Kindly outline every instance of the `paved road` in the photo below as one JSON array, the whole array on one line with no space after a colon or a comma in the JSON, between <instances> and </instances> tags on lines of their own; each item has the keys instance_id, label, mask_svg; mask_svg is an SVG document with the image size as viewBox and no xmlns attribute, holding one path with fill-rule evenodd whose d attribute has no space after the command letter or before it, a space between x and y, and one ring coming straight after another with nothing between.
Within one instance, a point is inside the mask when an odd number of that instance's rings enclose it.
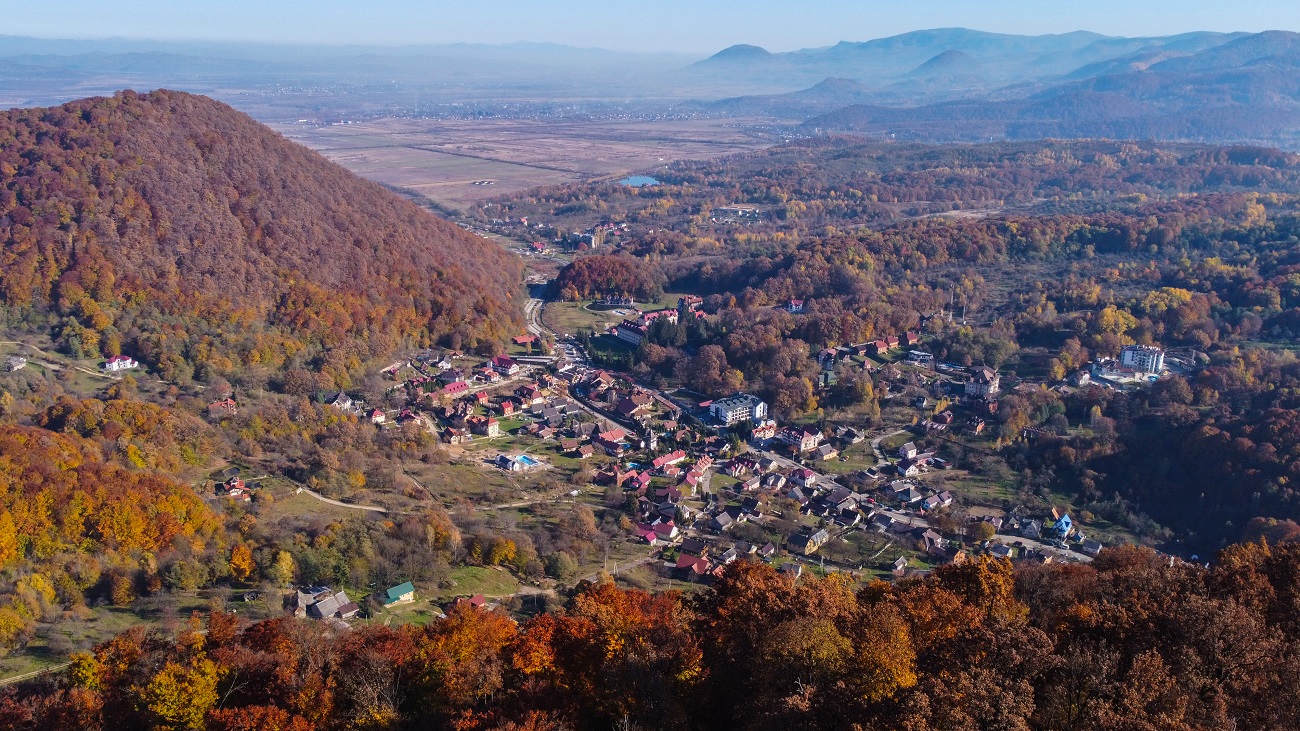
<instances>
[{"instance_id":1,"label":"paved road","mask_svg":"<svg viewBox=\"0 0 1300 731\"><path fill-rule=\"evenodd\" d=\"M878 466L885 464L887 462L887 458L884 454L880 446L882 441L894 436L907 433L908 429L899 429L892 432L881 434L871 440L870 445L878 462Z\"/></svg>"}]
</instances>

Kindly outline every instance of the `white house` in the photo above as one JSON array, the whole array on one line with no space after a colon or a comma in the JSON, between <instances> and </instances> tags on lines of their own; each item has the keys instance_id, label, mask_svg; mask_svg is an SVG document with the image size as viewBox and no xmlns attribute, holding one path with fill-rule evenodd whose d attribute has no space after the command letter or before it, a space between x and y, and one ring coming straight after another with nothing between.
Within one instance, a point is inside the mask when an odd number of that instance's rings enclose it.
<instances>
[{"instance_id":1,"label":"white house","mask_svg":"<svg viewBox=\"0 0 1300 731\"><path fill-rule=\"evenodd\" d=\"M119 355L108 358L104 364L103 369L108 372L116 372L138 368L139 363L130 357L123 355Z\"/></svg>"},{"instance_id":2,"label":"white house","mask_svg":"<svg viewBox=\"0 0 1300 731\"><path fill-rule=\"evenodd\" d=\"M766 419L768 412L768 406L764 401L753 395L743 393L716 400L710 405L710 413L717 421L728 426L745 420L760 421Z\"/></svg>"},{"instance_id":3,"label":"white house","mask_svg":"<svg viewBox=\"0 0 1300 731\"><path fill-rule=\"evenodd\" d=\"M1000 392L1000 378L996 371L987 367L979 367L972 370L972 378L965 386L965 395L990 400Z\"/></svg>"}]
</instances>

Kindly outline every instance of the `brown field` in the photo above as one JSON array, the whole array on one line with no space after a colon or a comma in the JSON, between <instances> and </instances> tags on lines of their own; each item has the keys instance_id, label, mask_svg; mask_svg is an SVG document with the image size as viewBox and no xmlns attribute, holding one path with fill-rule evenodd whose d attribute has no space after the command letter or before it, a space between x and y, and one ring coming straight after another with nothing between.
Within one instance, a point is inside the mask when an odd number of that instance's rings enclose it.
<instances>
[{"instance_id":1,"label":"brown field","mask_svg":"<svg viewBox=\"0 0 1300 731\"><path fill-rule=\"evenodd\" d=\"M393 118L358 124L323 126L285 124L271 125L287 137L308 146L362 176L381 183L413 190L443 205L460 208L474 202L547 184L620 177L635 171L649 171L681 159L707 159L768 146L775 141L764 134L747 129L742 120L553 122L529 120L430 120ZM477 181L492 181L492 185L473 185Z\"/></svg>"}]
</instances>

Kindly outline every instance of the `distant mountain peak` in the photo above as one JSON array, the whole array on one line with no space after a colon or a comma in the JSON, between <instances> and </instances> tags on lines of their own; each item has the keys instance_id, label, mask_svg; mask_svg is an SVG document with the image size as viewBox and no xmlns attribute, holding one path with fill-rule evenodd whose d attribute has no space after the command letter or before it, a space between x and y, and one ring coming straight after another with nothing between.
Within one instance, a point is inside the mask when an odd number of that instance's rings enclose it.
<instances>
[{"instance_id":1,"label":"distant mountain peak","mask_svg":"<svg viewBox=\"0 0 1300 731\"><path fill-rule=\"evenodd\" d=\"M765 60L773 58L774 54L759 46L744 44L737 44L724 49L699 63L722 62L749 62L759 60Z\"/></svg>"},{"instance_id":2,"label":"distant mountain peak","mask_svg":"<svg viewBox=\"0 0 1300 731\"><path fill-rule=\"evenodd\" d=\"M854 80L840 77L828 77L804 92L864 92L868 91L868 87Z\"/></svg>"},{"instance_id":3,"label":"distant mountain peak","mask_svg":"<svg viewBox=\"0 0 1300 731\"><path fill-rule=\"evenodd\" d=\"M914 76L932 76L960 74L977 74L980 69L980 63L968 53L954 49L949 49L937 54L914 69L909 75Z\"/></svg>"}]
</instances>

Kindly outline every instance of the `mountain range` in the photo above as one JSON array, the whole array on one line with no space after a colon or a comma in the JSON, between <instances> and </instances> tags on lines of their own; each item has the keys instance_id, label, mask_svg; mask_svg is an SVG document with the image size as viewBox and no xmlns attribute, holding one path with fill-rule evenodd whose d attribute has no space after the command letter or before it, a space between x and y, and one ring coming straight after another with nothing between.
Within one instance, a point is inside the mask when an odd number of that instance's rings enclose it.
<instances>
[{"instance_id":1,"label":"mountain range","mask_svg":"<svg viewBox=\"0 0 1300 731\"><path fill-rule=\"evenodd\" d=\"M786 136L841 133L935 142L1060 137L1128 137L1172 140L1261 143L1300 149L1300 98L1295 71L1300 64L1300 35L1291 32L1233 33L1198 32L1162 37L1125 38L1083 32L1027 37L948 27L778 54L754 45L734 45L706 58L536 44L481 45L461 44L396 47L336 47L212 42L192 44L115 40L62 42L0 35L0 106L44 105L125 88L174 88L213 96L264 120L338 120L353 117L485 114L492 116L638 115L653 119L665 113L760 118L776 122Z\"/></svg>"},{"instance_id":2,"label":"mountain range","mask_svg":"<svg viewBox=\"0 0 1300 731\"><path fill-rule=\"evenodd\" d=\"M828 49L764 55L752 47L739 54L729 49L692 66L696 73L730 73L741 79L763 74L798 76L832 75L801 91L734 97L704 105L720 113L800 119L805 133L844 132L935 142L1054 137L1097 137L1269 143L1294 148L1300 143L1300 34L1278 31L1249 34L1193 34L1153 39L1114 39L1081 33L1027 38L956 30L919 33L860 44L839 44Z\"/></svg>"}]
</instances>

